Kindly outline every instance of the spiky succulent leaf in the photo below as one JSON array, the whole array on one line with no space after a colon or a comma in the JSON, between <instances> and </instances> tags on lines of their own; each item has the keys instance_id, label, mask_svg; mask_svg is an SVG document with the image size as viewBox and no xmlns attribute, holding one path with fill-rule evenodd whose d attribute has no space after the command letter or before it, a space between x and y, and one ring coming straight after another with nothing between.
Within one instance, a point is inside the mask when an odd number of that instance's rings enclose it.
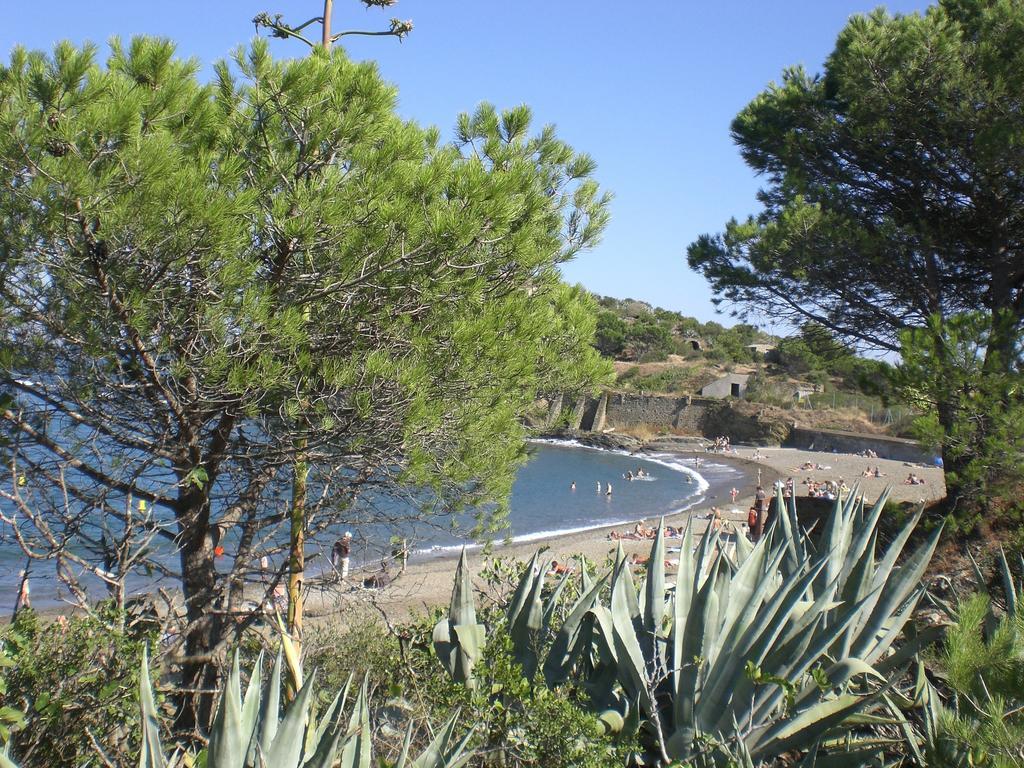
<instances>
[{"instance_id":1,"label":"spiky succulent leaf","mask_svg":"<svg viewBox=\"0 0 1024 768\"><path fill-rule=\"evenodd\" d=\"M142 743L139 761L139 768L165 768L167 762L162 750L159 734L159 722L149 672L148 647L144 645L140 673L140 703L142 722ZM1 767L4 761L0 760Z\"/></svg>"}]
</instances>

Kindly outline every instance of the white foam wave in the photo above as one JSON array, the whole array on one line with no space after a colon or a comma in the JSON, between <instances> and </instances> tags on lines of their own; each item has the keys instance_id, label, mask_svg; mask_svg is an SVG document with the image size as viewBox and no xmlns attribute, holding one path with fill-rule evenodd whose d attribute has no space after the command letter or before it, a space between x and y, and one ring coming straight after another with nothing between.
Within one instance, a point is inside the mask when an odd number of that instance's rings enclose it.
<instances>
[{"instance_id":1,"label":"white foam wave","mask_svg":"<svg viewBox=\"0 0 1024 768\"><path fill-rule=\"evenodd\" d=\"M650 519L650 516L628 519L623 519L615 521L602 521L587 525L569 528L536 531L511 537L507 543L517 544L609 528L634 525L643 520ZM478 549L483 545L468 542L448 545L437 545L413 550L417 554L432 556L440 556L456 553L463 549L472 550ZM706 500L702 492L688 498L686 504L665 514L666 517L683 513L702 503Z\"/></svg>"}]
</instances>

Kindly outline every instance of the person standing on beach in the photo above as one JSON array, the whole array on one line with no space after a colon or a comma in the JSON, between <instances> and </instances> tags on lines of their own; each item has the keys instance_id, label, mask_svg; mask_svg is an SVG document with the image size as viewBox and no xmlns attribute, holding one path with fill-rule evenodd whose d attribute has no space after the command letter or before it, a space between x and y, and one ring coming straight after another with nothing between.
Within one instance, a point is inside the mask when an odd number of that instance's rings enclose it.
<instances>
[{"instance_id":1,"label":"person standing on beach","mask_svg":"<svg viewBox=\"0 0 1024 768\"><path fill-rule=\"evenodd\" d=\"M22 570L20 573L21 582L18 595L15 604L15 615L21 608L31 608L30 589L30 585L27 570Z\"/></svg>"},{"instance_id":2,"label":"person standing on beach","mask_svg":"<svg viewBox=\"0 0 1024 768\"><path fill-rule=\"evenodd\" d=\"M339 573L342 580L346 579L349 572L352 536L351 532L346 531L340 540L336 541L332 549L332 564Z\"/></svg>"},{"instance_id":3,"label":"person standing on beach","mask_svg":"<svg viewBox=\"0 0 1024 768\"><path fill-rule=\"evenodd\" d=\"M764 531L765 515L765 510L767 498L767 494L762 486L758 485L756 489L754 507L757 519L754 532L754 541L759 541Z\"/></svg>"},{"instance_id":4,"label":"person standing on beach","mask_svg":"<svg viewBox=\"0 0 1024 768\"><path fill-rule=\"evenodd\" d=\"M731 500L734 505L738 496L739 492L737 488L733 487L730 491Z\"/></svg>"}]
</instances>

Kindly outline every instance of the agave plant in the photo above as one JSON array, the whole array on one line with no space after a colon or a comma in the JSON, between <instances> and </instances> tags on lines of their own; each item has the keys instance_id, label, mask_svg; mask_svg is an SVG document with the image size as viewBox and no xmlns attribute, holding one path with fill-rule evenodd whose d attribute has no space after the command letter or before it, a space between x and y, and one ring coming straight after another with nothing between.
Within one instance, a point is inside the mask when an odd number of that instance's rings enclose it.
<instances>
[{"instance_id":1,"label":"agave plant","mask_svg":"<svg viewBox=\"0 0 1024 768\"><path fill-rule=\"evenodd\" d=\"M885 676L909 660L928 636L893 649L923 592L921 579L940 536L936 530L897 566L918 517L913 518L878 557L878 524L887 494L868 510L856 492L838 501L816 538L800 528L793 503L786 505L777 493L775 522L756 546L740 535L732 545L718 531L707 529L696 547L691 526L684 531L678 569L671 583L666 574L664 526L658 529L643 578L638 585L620 546L612 573L609 605L598 600L600 584L586 584L551 645L543 667L549 686L574 677L591 692L594 706L609 729L642 730L643 740L660 760L712 764L753 762L794 749L815 750L819 740L838 733L854 714L873 705L885 692ZM517 657L527 673L536 668L537 641L547 626L540 596L543 573L536 556L524 572L510 610L509 625Z\"/></svg>"},{"instance_id":2,"label":"agave plant","mask_svg":"<svg viewBox=\"0 0 1024 768\"><path fill-rule=\"evenodd\" d=\"M547 644L555 611L561 594L572 573L565 573L545 602L542 593L549 564L537 552L523 571L507 611L507 623L515 659L528 679L532 679L539 666L538 650ZM464 550L457 566L449 615L438 622L433 631L433 644L436 654L454 681L462 683L472 690L477 684L472 670L482 654L486 638L484 626L477 623L475 604L466 554ZM567 680L574 665L592 645L592 611L597 604L598 593L607 580L607 575L596 582L590 580L584 567L581 571L583 582L580 597L570 610L553 639L543 666L546 682L552 687Z\"/></svg>"},{"instance_id":3,"label":"agave plant","mask_svg":"<svg viewBox=\"0 0 1024 768\"><path fill-rule=\"evenodd\" d=\"M473 668L481 656L485 640L485 628L476 622L476 612L471 580L466 558L466 552L463 548L456 571L449 615L435 626L432 636L433 644L438 657L453 679L471 688L475 687Z\"/></svg>"},{"instance_id":4,"label":"agave plant","mask_svg":"<svg viewBox=\"0 0 1024 768\"><path fill-rule=\"evenodd\" d=\"M950 768L1019 766L1024 763L1024 720L1021 716L1024 673L1024 622L1020 600L1024 590L1024 582L1015 581L1004 552L1000 551L998 560L1005 596L1005 614L998 616L988 595L984 594L986 581L979 567L974 563L982 593L963 599L957 607L944 605L954 623L948 628L944 645L937 664L949 695L945 703L925 676L920 661L913 700L902 704L904 709L917 709L920 721L915 724L905 719L901 723L909 752L919 765ZM1018 563L1024 575L1023 556Z\"/></svg>"},{"instance_id":5,"label":"agave plant","mask_svg":"<svg viewBox=\"0 0 1024 768\"><path fill-rule=\"evenodd\" d=\"M283 654L279 652L266 687L261 686L261 658L254 667L243 698L237 653L223 689L205 755L205 768L363 768L384 763L374 763L366 679L362 684L347 725L342 720L352 680L335 697L318 722L310 712L316 673L302 685L293 701L279 714ZM410 757L413 727L410 721L400 755L392 768L457 768L466 764L471 756L466 749L472 730L459 742L454 737L457 713L436 734L433 740L419 756ZM165 756L160 743L157 712L149 676L147 660L144 655L140 685L143 743L139 764L140 768L176 768L192 764L190 757L179 752L169 758ZM301 668L296 659L288 661L294 679L301 679Z\"/></svg>"}]
</instances>

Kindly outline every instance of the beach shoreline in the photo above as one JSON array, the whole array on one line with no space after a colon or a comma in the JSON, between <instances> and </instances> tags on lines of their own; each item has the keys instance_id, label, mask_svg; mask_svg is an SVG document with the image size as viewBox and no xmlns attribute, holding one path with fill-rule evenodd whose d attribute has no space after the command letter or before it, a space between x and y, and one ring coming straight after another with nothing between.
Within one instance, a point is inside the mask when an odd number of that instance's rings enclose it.
<instances>
[{"instance_id":1,"label":"beach shoreline","mask_svg":"<svg viewBox=\"0 0 1024 768\"><path fill-rule=\"evenodd\" d=\"M782 448L758 448L741 446L728 453L662 449L646 450L642 446L632 453L650 460L662 455L686 462L696 460L724 463L740 473L709 484L700 498L691 505L664 517L666 524L681 527L692 517L696 535L705 530L713 505L721 508L725 522L739 529L746 523L747 509L752 505L759 471L764 488L793 476L798 498L807 494L801 484L807 476L818 480L842 478L849 485L859 484L859 491L871 502L890 484L893 501L935 500L945 495L941 469L891 460ZM346 585L327 578L310 578L306 606L307 616L313 625L319 622L366 620L366 607L392 621L401 621L449 602L455 565L461 549L438 552L413 553L403 574L395 567L390 570L391 581L382 589L363 589L361 581L378 571L373 565L353 570ZM580 554L602 566L621 543L626 554L646 554L651 543L643 539L611 539L609 534L616 529L630 529L638 522L657 527L661 516L647 516L624 522L601 524L579 530L491 544L486 549L478 545L467 553L475 576L489 557L526 561L540 549L548 560L566 561ZM907 465L925 481L922 485L908 486L900 484ZM74 613L75 606L49 606L38 611L44 616ZM881 467L882 477L860 478L863 468ZM823 466L823 470L797 470L806 462ZM739 491L735 504L729 499L730 485ZM607 450L586 445L590 450Z\"/></svg>"}]
</instances>

